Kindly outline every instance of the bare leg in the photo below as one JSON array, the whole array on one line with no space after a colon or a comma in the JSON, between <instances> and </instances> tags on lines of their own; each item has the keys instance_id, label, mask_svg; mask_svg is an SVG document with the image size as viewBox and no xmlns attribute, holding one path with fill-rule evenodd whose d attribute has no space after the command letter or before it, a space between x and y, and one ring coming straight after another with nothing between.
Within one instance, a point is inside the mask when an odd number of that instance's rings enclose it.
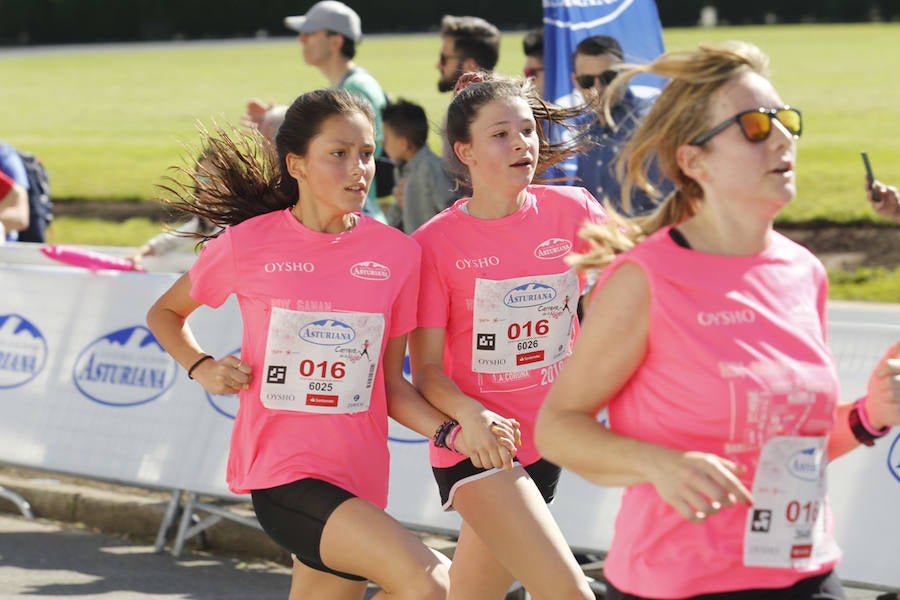
<instances>
[{"instance_id":1,"label":"bare leg","mask_svg":"<svg viewBox=\"0 0 900 600\"><path fill-rule=\"evenodd\" d=\"M293 561L292 580L289 600L309 600L325 598L336 600L360 600L364 597L367 581L353 581L328 573L311 568L301 563L295 557Z\"/></svg>"},{"instance_id":2,"label":"bare leg","mask_svg":"<svg viewBox=\"0 0 900 600\"><path fill-rule=\"evenodd\" d=\"M493 575L497 584L490 586L493 594L505 583L508 589L510 574L521 582L535 600L593 600L593 593L540 493L523 468L518 467L509 472L503 472L468 483L457 490L454 499L454 505L470 528L476 533L483 546L472 544L457 547L453 562L451 592L453 598L496 600L503 595L483 596L466 585L469 580L481 582ZM483 572L479 563L460 553L477 552L481 559L485 548L505 569L495 573Z\"/></svg>"},{"instance_id":3,"label":"bare leg","mask_svg":"<svg viewBox=\"0 0 900 600\"><path fill-rule=\"evenodd\" d=\"M497 560L489 547L479 538L477 533L469 526L467 521L463 521L450 569L450 600L495 600L503 598L516 579L507 571L506 567Z\"/></svg>"},{"instance_id":4,"label":"bare leg","mask_svg":"<svg viewBox=\"0 0 900 600\"><path fill-rule=\"evenodd\" d=\"M331 514L325 526L320 546L321 559L329 568L366 577L382 589L373 599L446 600L449 583L449 560L442 554L424 545L419 539L379 508L362 499L354 498L343 503ZM320 595L308 597L325 598L330 596Z\"/></svg>"}]
</instances>

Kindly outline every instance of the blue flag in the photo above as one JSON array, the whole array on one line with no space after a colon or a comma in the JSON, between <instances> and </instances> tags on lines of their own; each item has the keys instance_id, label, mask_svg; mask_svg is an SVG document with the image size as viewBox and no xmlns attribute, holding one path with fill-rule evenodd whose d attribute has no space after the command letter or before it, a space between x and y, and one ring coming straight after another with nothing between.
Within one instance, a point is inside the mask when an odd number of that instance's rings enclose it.
<instances>
[{"instance_id":1,"label":"blue flag","mask_svg":"<svg viewBox=\"0 0 900 600\"><path fill-rule=\"evenodd\" d=\"M626 63L649 63L664 51L662 29L655 0L542 0L544 19L544 49L545 97L552 101L570 93L573 87L570 75L572 67L571 58L578 43L585 38L597 35L606 35L616 38L623 49ZM633 80L635 85L643 85L661 88L665 80L656 76L642 75Z\"/></svg>"}]
</instances>

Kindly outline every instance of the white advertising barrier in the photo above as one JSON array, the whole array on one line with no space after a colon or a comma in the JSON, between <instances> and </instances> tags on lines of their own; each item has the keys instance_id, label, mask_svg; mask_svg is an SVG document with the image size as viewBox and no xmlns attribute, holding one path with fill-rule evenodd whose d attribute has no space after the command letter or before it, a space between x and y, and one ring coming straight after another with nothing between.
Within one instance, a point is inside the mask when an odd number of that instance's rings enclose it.
<instances>
[{"instance_id":1,"label":"white advertising barrier","mask_svg":"<svg viewBox=\"0 0 900 600\"><path fill-rule=\"evenodd\" d=\"M54 265L33 248L20 244L0 247L0 462L100 478L156 488L179 489L234 499L223 482L230 432L237 405L236 396L209 396L161 349L144 324L146 310L179 275L171 273L97 272ZM895 514L900 502L900 435L893 434L871 449L863 448L835 462L829 472L839 540L846 555L839 572L844 579L886 586L900 586L900 521ZM900 338L900 305L830 304L829 311L831 343L839 365L845 400L863 393L870 370L889 344ZM458 515L441 511L427 456L427 440L391 422L391 461L390 512L405 524L426 529L456 531L460 524ZM621 490L597 487L565 471L552 509L573 549L601 551L609 547ZM190 321L204 348L217 356L239 353L241 325L234 299L219 309L200 308Z\"/></svg>"},{"instance_id":2,"label":"white advertising barrier","mask_svg":"<svg viewBox=\"0 0 900 600\"><path fill-rule=\"evenodd\" d=\"M895 427L891 434L880 440L871 448L862 447L831 463L828 470L830 499L833 505L838 541L845 555L837 571L844 580L871 583L900 588L900 427ZM837 360L844 402L865 394L869 376L874 366L892 344L900 340L900 305L889 305L833 302L829 304L829 343Z\"/></svg>"}]
</instances>

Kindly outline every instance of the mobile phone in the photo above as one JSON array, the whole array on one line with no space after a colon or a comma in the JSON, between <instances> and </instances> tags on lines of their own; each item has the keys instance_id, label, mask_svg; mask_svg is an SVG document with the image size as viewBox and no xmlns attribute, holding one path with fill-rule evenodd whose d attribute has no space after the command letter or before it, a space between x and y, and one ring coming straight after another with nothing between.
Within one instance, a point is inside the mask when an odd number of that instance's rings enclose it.
<instances>
[{"instance_id":1,"label":"mobile phone","mask_svg":"<svg viewBox=\"0 0 900 600\"><path fill-rule=\"evenodd\" d=\"M861 151L862 159L866 170L867 182L872 194L873 201L877 201L878 197L877 193L873 187L873 183L875 179L873 173L870 161L868 155L866 151Z\"/></svg>"}]
</instances>

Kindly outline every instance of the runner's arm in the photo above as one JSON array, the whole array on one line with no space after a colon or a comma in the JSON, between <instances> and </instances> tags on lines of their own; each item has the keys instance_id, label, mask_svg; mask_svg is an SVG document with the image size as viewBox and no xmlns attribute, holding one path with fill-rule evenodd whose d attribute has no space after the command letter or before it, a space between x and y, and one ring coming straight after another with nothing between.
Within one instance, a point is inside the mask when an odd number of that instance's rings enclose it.
<instances>
[{"instance_id":1,"label":"runner's arm","mask_svg":"<svg viewBox=\"0 0 900 600\"><path fill-rule=\"evenodd\" d=\"M621 266L595 294L573 353L567 360L544 402L538 416L535 435L538 448L544 457L597 484L617 486L652 483L663 499L689 520L698 521L717 511L719 507L737 502L749 502L750 494L736 476L738 469L734 463L710 454L678 450L614 433L596 421L596 416L639 368L646 352L650 305L649 283L641 268L631 263Z\"/></svg>"},{"instance_id":2,"label":"runner's arm","mask_svg":"<svg viewBox=\"0 0 900 600\"><path fill-rule=\"evenodd\" d=\"M518 440L518 423L513 419L508 419L488 410L477 400L463 393L456 384L444 371L443 359L445 332L444 328L418 328L410 335L410 353L414 383L423 396L437 409L461 424L462 430L457 439L461 437L475 466L487 468L491 467L502 468L510 464L510 450L505 440ZM499 426L492 429L493 424Z\"/></svg>"},{"instance_id":3,"label":"runner's arm","mask_svg":"<svg viewBox=\"0 0 900 600\"><path fill-rule=\"evenodd\" d=\"M201 305L190 296L191 284L189 273L185 273L156 301L147 313L147 323L156 340L186 371L206 355L197 341L187 321L188 316ZM195 367L191 376L212 394L232 394L242 389L248 389L251 378L251 367L236 357L231 356L216 360L206 360Z\"/></svg>"}]
</instances>

